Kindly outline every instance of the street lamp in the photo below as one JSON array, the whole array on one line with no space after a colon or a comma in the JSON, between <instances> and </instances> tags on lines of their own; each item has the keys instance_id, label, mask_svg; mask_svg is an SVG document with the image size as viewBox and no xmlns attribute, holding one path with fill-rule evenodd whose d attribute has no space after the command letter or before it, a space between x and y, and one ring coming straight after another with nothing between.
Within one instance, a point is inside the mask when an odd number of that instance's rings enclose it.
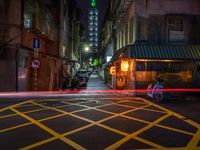
<instances>
[{"instance_id":1,"label":"street lamp","mask_svg":"<svg viewBox=\"0 0 200 150\"><path fill-rule=\"evenodd\" d=\"M80 67L82 70L82 51L80 49ZM90 47L86 45L84 47L84 51L87 52L90 50Z\"/></svg>"}]
</instances>

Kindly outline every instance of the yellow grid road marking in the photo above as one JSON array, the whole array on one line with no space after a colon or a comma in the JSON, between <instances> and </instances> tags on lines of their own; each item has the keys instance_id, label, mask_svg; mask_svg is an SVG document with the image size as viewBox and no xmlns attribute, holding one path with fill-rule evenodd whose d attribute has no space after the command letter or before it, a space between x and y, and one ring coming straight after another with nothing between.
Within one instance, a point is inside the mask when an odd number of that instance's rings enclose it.
<instances>
[{"instance_id":1,"label":"yellow grid road marking","mask_svg":"<svg viewBox=\"0 0 200 150\"><path fill-rule=\"evenodd\" d=\"M103 107L105 106L101 106L93 107L92 109L107 113L111 114L114 115L112 114L119 116L129 119L137 121L148 124L152 123L148 121L147 121L132 117L126 116L124 114L134 111L139 110L145 110L146 108L147 107L152 105L151 102L150 104L142 106L135 108L137 107L126 106L133 109L132 110L121 113L115 113L104 110L98 109L99 107ZM177 132L189 135L192 135L193 137L194 133L192 133L182 130L171 127L170 127L163 125L158 124L154 125L165 129L166 129ZM83 106L85 105L76 104L79 106ZM116 103L113 104L118 105L120 102ZM163 111L162 111L162 113L168 113ZM120 104L119 106L124 106ZM109 103L108 105L110 105ZM89 106L88 108L90 108Z\"/></svg>"},{"instance_id":2,"label":"yellow grid road marking","mask_svg":"<svg viewBox=\"0 0 200 150\"><path fill-rule=\"evenodd\" d=\"M157 149L163 148L164 147L159 147L161 146L157 144L152 142L136 136L132 138L134 139L141 142L156 148Z\"/></svg>"},{"instance_id":3,"label":"yellow grid road marking","mask_svg":"<svg viewBox=\"0 0 200 150\"><path fill-rule=\"evenodd\" d=\"M160 118L148 125L137 131L133 133L128 136L127 136L121 140L120 140L117 142L106 148L105 150L111 150L115 149L119 147L124 143L128 141L130 139L139 134L140 134L145 131L149 129L155 125L156 124L163 120L172 115L171 113L169 114L168 114ZM168 148L161 146L157 148L162 148L164 150Z\"/></svg>"},{"instance_id":4,"label":"yellow grid road marking","mask_svg":"<svg viewBox=\"0 0 200 150\"><path fill-rule=\"evenodd\" d=\"M108 113L115 115L104 119L97 122L92 121L76 115L72 114L73 112L68 113L70 115L80 119L83 120L90 122L91 124L85 126L69 132L62 134L64 136L74 133L92 126L95 125L97 125L107 129L111 131L125 136L127 134L123 132L101 124L100 123L104 121L108 120L117 116L120 116L125 117L130 119L135 120L149 124L149 125L146 126L152 125L152 122L145 121L135 118L131 117L123 116L123 113L128 113L128 111L124 112L119 114L111 112L98 109L100 107L104 107L104 105L97 106L95 107L91 107L83 105L80 104L85 102L80 102L77 104L68 102L64 102L64 103L72 105L76 105L84 107L88 109L83 109L85 110L92 109ZM143 101L145 103L143 104L148 104L146 107L150 105L152 105L162 110L167 112L169 114L166 116L171 115L178 116L178 118L182 119L186 122L188 122L189 120L190 124L191 124L196 127L199 127L199 124L190 120L189 119L185 120L185 117L171 111L160 106L143 99L139 98L136 98ZM193 133L188 132L161 125L155 123L153 126L157 126L178 132L181 132L185 134L194 135ZM154 146L157 149L166 149L166 148L146 140L140 138L143 142L144 143ZM43 144L54 140L57 139L58 138L55 137L48 139L32 145L41 145ZM122 102L121 99L122 98L118 98L120 101L117 103L113 103L105 104L105 106L115 104L115 105ZM41 106L46 108L47 109L52 109L60 112L60 110L49 107L48 108L45 106L41 105ZM129 137L136 133L135 131L134 133L128 136ZM145 132L139 130L136 132ZM135 111L135 109L131 109L133 110L128 110L131 111ZM37 103L31 102L32 103L37 105ZM143 108L139 107L141 109L145 109L147 108ZM135 136L134 136L133 138L139 138ZM178 148L175 150L179 149L183 149L181 148ZM63 113L67 113L67 112L64 111ZM77 110L80 111L84 111L82 110ZM167 148L170 149L174 149L172 148ZM108 98L106 99L110 99L112 98ZM127 99L123 101L127 101ZM157 119L160 120L161 118ZM197 138L199 135L198 133ZM117 98L112 99L113 100ZM198 141L196 140L195 140L196 142ZM185 148L186 147L182 148L185 149ZM131 97L130 100L132 99ZM89 101L85 101L87 102ZM121 105L120 103L119 105ZM164 115L163 117L165 117ZM52 138L53 140L51 140ZM120 142L119 140L118 142ZM195 148L197 148L196 146ZM125 106L126 108L126 105Z\"/></svg>"},{"instance_id":5,"label":"yellow grid road marking","mask_svg":"<svg viewBox=\"0 0 200 150\"><path fill-rule=\"evenodd\" d=\"M97 122L95 122L90 120L84 119L86 118L81 118L81 117L71 114L73 116L77 118L78 117L80 117L77 119L86 120L84 121L89 121L90 123L90 124L76 129L65 133L61 135L66 136L77 132L88 128L95 125L98 125L99 122L102 122L115 117L116 116L112 116L104 119ZM49 139L33 144L28 146L24 148L21 149L23 150L27 150L41 145L57 139L58 138L54 137Z\"/></svg>"},{"instance_id":6,"label":"yellow grid road marking","mask_svg":"<svg viewBox=\"0 0 200 150\"><path fill-rule=\"evenodd\" d=\"M145 108L141 109L144 110L146 110L159 113L165 113L167 112L156 110ZM117 105L129 108L137 108L137 107L125 105L126 104L118 104L120 103L116 104Z\"/></svg>"},{"instance_id":7,"label":"yellow grid road marking","mask_svg":"<svg viewBox=\"0 0 200 150\"><path fill-rule=\"evenodd\" d=\"M36 125L42 129L46 131L52 135L56 137L64 142L77 149L81 150L85 150L86 149L76 143L64 137L60 134L51 129L37 121L30 117L24 114L13 108L10 108L11 110L23 117L28 120L32 122Z\"/></svg>"},{"instance_id":8,"label":"yellow grid road marking","mask_svg":"<svg viewBox=\"0 0 200 150\"><path fill-rule=\"evenodd\" d=\"M29 123L25 123L20 125L15 126L1 130L0 129L0 133L1 133L11 130L26 126L34 123L30 122ZM36 121L40 122L52 119L56 118L67 115L65 114L61 114L54 116L42 119Z\"/></svg>"},{"instance_id":9,"label":"yellow grid road marking","mask_svg":"<svg viewBox=\"0 0 200 150\"><path fill-rule=\"evenodd\" d=\"M39 146L52 141L57 139L57 137L54 137L47 139L34 144L18 149L20 150L28 150Z\"/></svg>"},{"instance_id":10,"label":"yellow grid road marking","mask_svg":"<svg viewBox=\"0 0 200 150\"><path fill-rule=\"evenodd\" d=\"M1 130L0 129L0 133L6 132L12 130L25 126L32 124L31 122L27 123L26 123L15 126L11 127Z\"/></svg>"},{"instance_id":11,"label":"yellow grid road marking","mask_svg":"<svg viewBox=\"0 0 200 150\"><path fill-rule=\"evenodd\" d=\"M29 123L26 123L19 125L11 127L1 130L0 129L0 133L1 133L11 130L26 126L34 123L31 123L33 122ZM36 121L40 122L52 119L67 115L69 114L60 114L58 115L47 117L43 119L38 120ZM75 112L83 111L81 110L75 110L77 111L73 111L72 113L77 113ZM48 110L48 108L43 108L43 110ZM87 110L88 109L83 109L83 110ZM29 113L25 113L23 114L27 114ZM16 116L19 114L15 114Z\"/></svg>"},{"instance_id":12,"label":"yellow grid road marking","mask_svg":"<svg viewBox=\"0 0 200 150\"><path fill-rule=\"evenodd\" d=\"M195 135L194 135L192 139L187 146L188 149L194 149L196 146L197 148L197 146L200 141L200 128L199 128Z\"/></svg>"},{"instance_id":13,"label":"yellow grid road marking","mask_svg":"<svg viewBox=\"0 0 200 150\"><path fill-rule=\"evenodd\" d=\"M154 103L153 102L152 105L153 105L169 113L173 113L173 115L182 120L185 122L186 122L191 125L197 128L200 128L200 124L199 124L196 122L190 119L188 119L184 116L175 112L163 107L158 105ZM150 102L146 100L145 99L146 102L151 104L151 103L152 102Z\"/></svg>"},{"instance_id":14,"label":"yellow grid road marking","mask_svg":"<svg viewBox=\"0 0 200 150\"><path fill-rule=\"evenodd\" d=\"M104 119L97 122L93 121L90 120L73 114L69 114L71 115L82 120L83 120L87 121L91 123L90 125L97 125L113 132L120 134L124 136L128 136L130 135L126 133L110 127L106 126L102 124L100 124L100 123L115 117L119 116L120 114L127 113L133 111L134 111L136 110L134 109L130 110L129 110L125 112L118 114L114 113L116 114L112 116ZM142 108L145 107L150 106L148 105L144 106L140 107ZM140 108L136 108L137 111L137 109L141 109ZM163 146L159 146L157 147L161 147ZM80 130L78 129L77 129L78 131L77 132ZM56 110L59 111L61 110ZM33 101L32 103L34 103ZM90 127L89 125L88 127ZM41 106L42 108L42 105ZM90 107L89 108L90 110Z\"/></svg>"},{"instance_id":15,"label":"yellow grid road marking","mask_svg":"<svg viewBox=\"0 0 200 150\"><path fill-rule=\"evenodd\" d=\"M37 112L43 110L49 110L46 108L39 108L41 109L37 109L28 111L23 111L23 113L27 114ZM14 116L17 116L17 114L11 114L9 115L1 116L0 119ZM65 105L63 106L58 106L54 108L60 108L65 107L70 105Z\"/></svg>"}]
</instances>

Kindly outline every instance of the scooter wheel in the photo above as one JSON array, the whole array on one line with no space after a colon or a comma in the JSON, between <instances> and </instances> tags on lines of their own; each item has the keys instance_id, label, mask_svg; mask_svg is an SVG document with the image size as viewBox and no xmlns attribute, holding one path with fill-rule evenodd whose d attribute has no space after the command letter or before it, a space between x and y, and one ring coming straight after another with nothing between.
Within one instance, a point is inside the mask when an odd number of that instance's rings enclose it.
<instances>
[{"instance_id":1,"label":"scooter wheel","mask_svg":"<svg viewBox=\"0 0 200 150\"><path fill-rule=\"evenodd\" d=\"M163 95L161 94L157 94L155 95L155 99L157 102L161 102L163 99Z\"/></svg>"}]
</instances>

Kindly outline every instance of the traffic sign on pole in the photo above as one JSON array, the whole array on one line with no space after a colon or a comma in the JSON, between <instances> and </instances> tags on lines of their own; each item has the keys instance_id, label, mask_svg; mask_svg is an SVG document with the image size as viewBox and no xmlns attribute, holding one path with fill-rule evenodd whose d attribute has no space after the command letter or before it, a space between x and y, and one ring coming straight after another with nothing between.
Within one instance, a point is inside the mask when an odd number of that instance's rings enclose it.
<instances>
[{"instance_id":1,"label":"traffic sign on pole","mask_svg":"<svg viewBox=\"0 0 200 150\"><path fill-rule=\"evenodd\" d=\"M33 38L33 48L36 49L40 48L40 39L38 38Z\"/></svg>"},{"instance_id":2,"label":"traffic sign on pole","mask_svg":"<svg viewBox=\"0 0 200 150\"><path fill-rule=\"evenodd\" d=\"M40 40L39 38L33 38L33 42L34 54L34 58L38 58L39 56Z\"/></svg>"},{"instance_id":3,"label":"traffic sign on pole","mask_svg":"<svg viewBox=\"0 0 200 150\"><path fill-rule=\"evenodd\" d=\"M32 62L31 66L35 69L38 69L40 66L40 61L38 59L34 59Z\"/></svg>"}]
</instances>

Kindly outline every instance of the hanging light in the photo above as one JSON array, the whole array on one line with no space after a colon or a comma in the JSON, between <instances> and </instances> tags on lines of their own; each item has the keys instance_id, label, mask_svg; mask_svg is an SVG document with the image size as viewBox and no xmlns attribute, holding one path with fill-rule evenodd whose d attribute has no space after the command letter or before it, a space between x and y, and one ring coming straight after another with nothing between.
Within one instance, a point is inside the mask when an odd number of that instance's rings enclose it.
<instances>
[{"instance_id":1,"label":"hanging light","mask_svg":"<svg viewBox=\"0 0 200 150\"><path fill-rule=\"evenodd\" d=\"M129 67L128 61L121 61L121 71L127 72Z\"/></svg>"}]
</instances>

